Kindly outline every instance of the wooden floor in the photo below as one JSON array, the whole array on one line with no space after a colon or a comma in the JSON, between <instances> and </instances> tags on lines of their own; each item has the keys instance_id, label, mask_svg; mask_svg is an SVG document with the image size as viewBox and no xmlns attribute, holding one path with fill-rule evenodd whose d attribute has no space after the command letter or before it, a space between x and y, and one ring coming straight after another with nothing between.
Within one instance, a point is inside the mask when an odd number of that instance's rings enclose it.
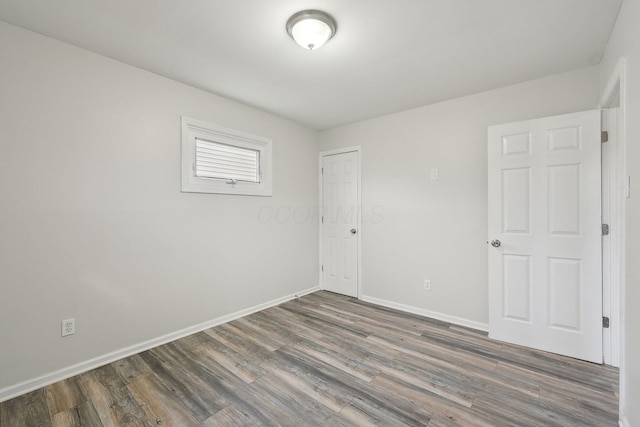
<instances>
[{"instance_id":1,"label":"wooden floor","mask_svg":"<svg viewBox=\"0 0 640 427\"><path fill-rule=\"evenodd\" d=\"M354 299L325 292L318 292L136 355L0 404L0 426L256 426L265 425L308 426L585 426L617 426L618 370L489 340L484 333L364 303Z\"/></svg>"}]
</instances>

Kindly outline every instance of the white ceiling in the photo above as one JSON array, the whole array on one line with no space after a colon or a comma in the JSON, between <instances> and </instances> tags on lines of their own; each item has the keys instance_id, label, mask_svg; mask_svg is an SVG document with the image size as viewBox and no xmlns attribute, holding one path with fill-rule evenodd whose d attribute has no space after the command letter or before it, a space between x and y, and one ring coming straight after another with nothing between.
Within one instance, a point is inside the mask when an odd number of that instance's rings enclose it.
<instances>
[{"instance_id":1,"label":"white ceiling","mask_svg":"<svg viewBox=\"0 0 640 427\"><path fill-rule=\"evenodd\" d=\"M0 0L0 19L135 66L262 109L317 129L323 129L599 63L622 0ZM307 51L296 45L286 34L285 21L295 12L310 8L322 9L335 17L338 24L337 35L318 51Z\"/></svg>"}]
</instances>

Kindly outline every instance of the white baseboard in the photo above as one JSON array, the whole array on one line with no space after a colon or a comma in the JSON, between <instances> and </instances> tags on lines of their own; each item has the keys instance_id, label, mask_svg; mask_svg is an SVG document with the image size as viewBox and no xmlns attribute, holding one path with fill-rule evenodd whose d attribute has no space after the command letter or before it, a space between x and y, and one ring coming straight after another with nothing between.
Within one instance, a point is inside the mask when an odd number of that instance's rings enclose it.
<instances>
[{"instance_id":1,"label":"white baseboard","mask_svg":"<svg viewBox=\"0 0 640 427\"><path fill-rule=\"evenodd\" d=\"M14 385L0 389L0 402L2 402L65 379L150 349L216 326L286 302L314 292L319 291L319 285L305 290L242 310L205 322L128 347L64 368Z\"/></svg>"},{"instance_id":2,"label":"white baseboard","mask_svg":"<svg viewBox=\"0 0 640 427\"><path fill-rule=\"evenodd\" d=\"M631 425L627 417L625 416L624 416L620 418L619 422L619 426L622 427L631 427Z\"/></svg>"},{"instance_id":3,"label":"white baseboard","mask_svg":"<svg viewBox=\"0 0 640 427\"><path fill-rule=\"evenodd\" d=\"M488 324L474 321L449 315L442 313L411 306L372 297L362 296L363 301L382 306L395 309L413 314L431 318L466 327L486 332L488 332Z\"/></svg>"}]
</instances>

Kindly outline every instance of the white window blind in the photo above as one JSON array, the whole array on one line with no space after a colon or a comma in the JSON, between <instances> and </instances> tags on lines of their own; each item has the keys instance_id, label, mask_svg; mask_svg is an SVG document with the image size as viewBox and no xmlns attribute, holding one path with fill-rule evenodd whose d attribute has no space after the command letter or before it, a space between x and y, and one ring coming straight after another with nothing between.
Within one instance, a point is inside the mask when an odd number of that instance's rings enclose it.
<instances>
[{"instance_id":1,"label":"white window blind","mask_svg":"<svg viewBox=\"0 0 640 427\"><path fill-rule=\"evenodd\" d=\"M272 196L272 139L186 117L182 117L181 160L181 188L183 192L224 194L254 196Z\"/></svg>"},{"instance_id":2,"label":"white window blind","mask_svg":"<svg viewBox=\"0 0 640 427\"><path fill-rule=\"evenodd\" d=\"M219 179L227 181L239 181L256 183L260 183L260 152L256 150L209 141L199 138L195 138L195 149L196 153L195 172L196 177L201 178Z\"/></svg>"}]
</instances>

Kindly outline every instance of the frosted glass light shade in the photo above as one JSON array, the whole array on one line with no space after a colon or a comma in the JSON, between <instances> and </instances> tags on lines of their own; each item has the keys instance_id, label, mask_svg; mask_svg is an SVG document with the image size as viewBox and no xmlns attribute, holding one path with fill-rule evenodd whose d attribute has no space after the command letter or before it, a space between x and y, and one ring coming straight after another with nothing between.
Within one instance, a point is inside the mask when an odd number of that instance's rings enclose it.
<instances>
[{"instance_id":1,"label":"frosted glass light shade","mask_svg":"<svg viewBox=\"0 0 640 427\"><path fill-rule=\"evenodd\" d=\"M315 10L306 10L294 14L287 22L287 31L297 44L306 49L310 50L319 48L335 35L337 27L335 21L331 16L323 12Z\"/></svg>"}]
</instances>

